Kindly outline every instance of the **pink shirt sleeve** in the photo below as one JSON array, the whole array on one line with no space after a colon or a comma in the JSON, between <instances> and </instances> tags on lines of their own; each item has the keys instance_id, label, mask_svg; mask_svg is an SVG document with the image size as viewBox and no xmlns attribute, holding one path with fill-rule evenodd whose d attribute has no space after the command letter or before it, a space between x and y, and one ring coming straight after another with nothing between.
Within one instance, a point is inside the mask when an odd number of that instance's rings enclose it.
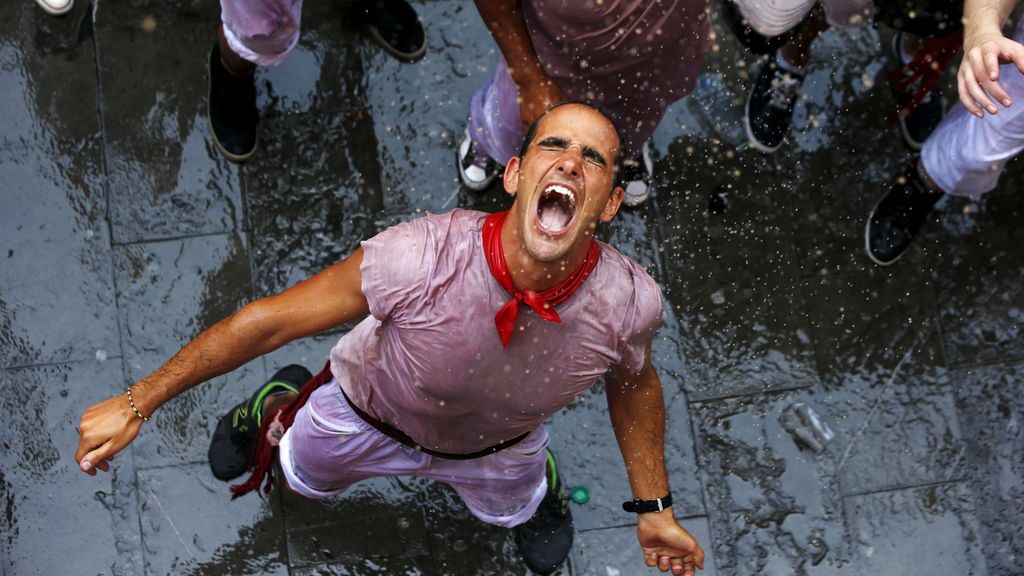
<instances>
[{"instance_id":1,"label":"pink shirt sleeve","mask_svg":"<svg viewBox=\"0 0 1024 576\"><path fill-rule=\"evenodd\" d=\"M367 299L371 315L381 321L389 320L401 324L411 310L415 309L425 291L429 278L429 271L433 268L437 255L437 240L433 232L434 226L428 217L399 224L384 230L372 238L361 243L364 253L360 269L362 278L362 291Z\"/></svg>"},{"instance_id":2,"label":"pink shirt sleeve","mask_svg":"<svg viewBox=\"0 0 1024 576\"><path fill-rule=\"evenodd\" d=\"M620 353L621 360L620 364L636 375L644 366L646 351L664 320L664 316L661 290L655 280L638 265L634 264L634 291L632 300L629 304L621 334L622 349Z\"/></svg>"}]
</instances>

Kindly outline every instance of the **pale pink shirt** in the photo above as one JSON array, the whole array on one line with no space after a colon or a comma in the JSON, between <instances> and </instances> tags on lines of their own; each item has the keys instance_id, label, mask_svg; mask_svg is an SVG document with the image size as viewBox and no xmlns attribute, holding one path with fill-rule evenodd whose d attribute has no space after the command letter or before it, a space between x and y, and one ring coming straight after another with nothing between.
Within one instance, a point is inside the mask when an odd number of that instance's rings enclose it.
<instances>
[{"instance_id":1,"label":"pale pink shirt","mask_svg":"<svg viewBox=\"0 0 1024 576\"><path fill-rule=\"evenodd\" d=\"M443 215L431 215L392 227L363 243L362 287L372 314L339 341L330 354L332 373L355 405L405 433L426 448L451 453L471 453L535 429L614 366L623 366L636 373L643 367L645 350L662 321L662 297L658 285L639 265L602 242L600 263L576 293L557 308L562 323L546 322L524 306L520 310L516 331L508 347L503 349L494 324L494 314L510 297L491 275L482 246L481 227L487 213L457 210Z\"/></svg>"}]
</instances>

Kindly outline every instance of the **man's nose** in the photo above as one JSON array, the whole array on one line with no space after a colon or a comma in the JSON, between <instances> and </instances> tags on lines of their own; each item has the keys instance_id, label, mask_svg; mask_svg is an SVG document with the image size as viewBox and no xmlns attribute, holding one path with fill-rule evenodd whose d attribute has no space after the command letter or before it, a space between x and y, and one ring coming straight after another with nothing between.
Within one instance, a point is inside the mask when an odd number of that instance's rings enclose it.
<instances>
[{"instance_id":1,"label":"man's nose","mask_svg":"<svg viewBox=\"0 0 1024 576\"><path fill-rule=\"evenodd\" d=\"M567 178L574 179L580 177L580 168L582 160L580 152L574 148L568 148L565 152L559 159L558 163L556 168L559 174Z\"/></svg>"}]
</instances>

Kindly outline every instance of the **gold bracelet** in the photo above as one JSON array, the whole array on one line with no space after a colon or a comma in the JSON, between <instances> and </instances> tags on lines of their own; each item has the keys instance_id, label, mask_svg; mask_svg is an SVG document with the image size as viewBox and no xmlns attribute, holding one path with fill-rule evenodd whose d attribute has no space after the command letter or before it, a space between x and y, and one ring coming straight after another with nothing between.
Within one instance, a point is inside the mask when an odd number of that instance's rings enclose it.
<instances>
[{"instance_id":1,"label":"gold bracelet","mask_svg":"<svg viewBox=\"0 0 1024 576\"><path fill-rule=\"evenodd\" d=\"M137 408L134 403L130 387L127 390L127 395L129 402L130 406L137 416L141 418L144 421L148 423L149 417L143 415Z\"/></svg>"}]
</instances>

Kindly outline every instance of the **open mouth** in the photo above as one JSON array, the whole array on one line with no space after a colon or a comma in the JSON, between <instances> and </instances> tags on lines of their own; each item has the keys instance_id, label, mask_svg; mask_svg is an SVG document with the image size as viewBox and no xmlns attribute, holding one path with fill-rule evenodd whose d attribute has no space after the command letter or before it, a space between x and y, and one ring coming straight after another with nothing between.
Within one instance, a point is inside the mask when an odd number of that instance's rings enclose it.
<instances>
[{"instance_id":1,"label":"open mouth","mask_svg":"<svg viewBox=\"0 0 1024 576\"><path fill-rule=\"evenodd\" d=\"M543 189L537 207L537 215L540 226L544 231L556 234L566 230L574 217L577 205L577 200L575 192L565 186L557 184L551 184Z\"/></svg>"}]
</instances>

